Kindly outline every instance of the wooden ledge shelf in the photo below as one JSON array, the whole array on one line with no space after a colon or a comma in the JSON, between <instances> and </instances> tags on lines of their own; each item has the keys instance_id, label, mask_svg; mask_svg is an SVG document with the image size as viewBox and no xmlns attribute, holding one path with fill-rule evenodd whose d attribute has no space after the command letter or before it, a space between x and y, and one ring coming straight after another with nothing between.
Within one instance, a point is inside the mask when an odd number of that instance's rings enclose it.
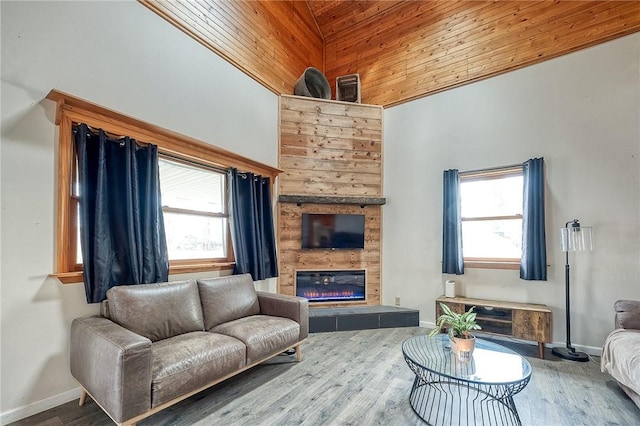
<instances>
[{"instance_id":1,"label":"wooden ledge shelf","mask_svg":"<svg viewBox=\"0 0 640 426\"><path fill-rule=\"evenodd\" d=\"M365 205L382 205L386 204L386 198L366 197L351 197L329 196L318 196L296 195L280 195L278 199L279 203L294 203L299 205L304 203L321 204L352 204L364 206Z\"/></svg>"}]
</instances>

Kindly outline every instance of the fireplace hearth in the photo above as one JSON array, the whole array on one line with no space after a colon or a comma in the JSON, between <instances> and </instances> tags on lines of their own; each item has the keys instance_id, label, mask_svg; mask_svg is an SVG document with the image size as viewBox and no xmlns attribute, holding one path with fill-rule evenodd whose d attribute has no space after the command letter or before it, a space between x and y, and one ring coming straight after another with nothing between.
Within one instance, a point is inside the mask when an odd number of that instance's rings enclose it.
<instances>
[{"instance_id":1,"label":"fireplace hearth","mask_svg":"<svg viewBox=\"0 0 640 426\"><path fill-rule=\"evenodd\" d=\"M310 303L319 302L340 302L361 301L365 301L365 270L317 270L315 271L297 271L296 276L296 295L308 299Z\"/></svg>"}]
</instances>

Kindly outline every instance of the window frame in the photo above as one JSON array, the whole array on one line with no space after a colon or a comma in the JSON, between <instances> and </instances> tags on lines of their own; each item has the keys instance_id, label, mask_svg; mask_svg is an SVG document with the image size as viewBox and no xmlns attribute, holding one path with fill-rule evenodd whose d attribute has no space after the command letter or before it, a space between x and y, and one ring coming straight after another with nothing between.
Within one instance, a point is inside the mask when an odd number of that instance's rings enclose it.
<instances>
[{"instance_id":1,"label":"window frame","mask_svg":"<svg viewBox=\"0 0 640 426\"><path fill-rule=\"evenodd\" d=\"M234 261L230 227L228 207L226 202L228 182L225 169L209 166L191 161L187 161L182 158L179 158L160 152L159 157L163 160L181 164L209 172L221 174L224 176L223 205L223 213L206 212L198 210L194 210L175 207L162 206L163 215L166 213L193 215L214 218L223 218L227 221L225 237L225 244L227 256L219 258L199 258L172 260L170 258L170 266L197 264L202 262L227 263Z\"/></svg>"},{"instance_id":2,"label":"window frame","mask_svg":"<svg viewBox=\"0 0 640 426\"><path fill-rule=\"evenodd\" d=\"M523 176L523 165L512 165L508 166L478 170L463 172L459 172L460 181L460 185L466 182L501 179L514 176ZM464 244L463 247L463 259L465 268L492 269L520 270L521 258L503 258L481 257L468 257L464 255ZM523 220L523 214L515 214L517 215L475 217L471 218L465 217L461 217L462 222L468 222L492 220L507 219L516 219Z\"/></svg>"},{"instance_id":3,"label":"window frame","mask_svg":"<svg viewBox=\"0 0 640 426\"><path fill-rule=\"evenodd\" d=\"M56 102L55 124L59 127L58 138L56 229L56 250L55 273L49 274L65 284L83 282L82 267L76 263L77 237L77 195L73 195L73 188L75 169L75 157L72 130L74 125L84 123L94 128L100 128L109 134L129 136L142 144L151 143L156 144L161 155L215 169L235 168L243 172L250 172L270 178L272 193L276 178L282 170L247 158L199 140L156 126L53 89L45 98ZM170 261L169 274L176 274L231 269L234 264L232 244L228 220L227 225L227 259L192 259Z\"/></svg>"}]
</instances>

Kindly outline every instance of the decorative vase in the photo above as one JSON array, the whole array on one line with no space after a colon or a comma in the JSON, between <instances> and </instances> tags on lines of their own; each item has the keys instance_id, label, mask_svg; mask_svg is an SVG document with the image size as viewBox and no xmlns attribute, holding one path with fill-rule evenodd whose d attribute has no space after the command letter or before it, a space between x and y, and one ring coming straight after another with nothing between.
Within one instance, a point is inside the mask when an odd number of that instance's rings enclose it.
<instances>
[{"instance_id":1,"label":"decorative vase","mask_svg":"<svg viewBox=\"0 0 640 426\"><path fill-rule=\"evenodd\" d=\"M469 338L465 338L451 337L451 350L457 355L458 359L462 360L466 360L471 358L473 351L475 347L475 336L471 335Z\"/></svg>"}]
</instances>

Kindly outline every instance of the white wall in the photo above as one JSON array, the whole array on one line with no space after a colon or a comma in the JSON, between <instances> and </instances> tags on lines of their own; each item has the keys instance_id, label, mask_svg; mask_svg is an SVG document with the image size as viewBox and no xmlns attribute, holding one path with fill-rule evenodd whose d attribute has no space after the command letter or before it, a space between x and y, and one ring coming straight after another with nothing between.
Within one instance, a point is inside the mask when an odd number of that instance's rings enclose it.
<instances>
[{"instance_id":1,"label":"white wall","mask_svg":"<svg viewBox=\"0 0 640 426\"><path fill-rule=\"evenodd\" d=\"M596 252L572 255L573 287L573 341L598 348L612 325L612 303L619 298L640 298L640 33L535 66L385 110L385 195L389 203L384 207L383 302L392 305L397 294L404 306L420 308L422 321L433 322L435 298L443 293L443 280L453 278L463 283L466 296L545 303L554 310L554 340L564 341L564 299L563 258L558 246L558 228L575 217L595 228ZM272 165L277 164L277 97L136 2L4 2L0 2L2 67L1 76L1 256L0 423L11 421L72 399L78 393L68 371L68 335L71 319L98 311L86 303L81 285L63 285L48 277L54 267L56 128L53 123L54 104L42 99L53 88ZM545 156L547 170L549 282L522 282L514 271L469 270L461 277L441 275L441 171L453 167L464 170L521 162L535 156ZM258 283L267 290L274 283Z\"/></svg>"},{"instance_id":2,"label":"white wall","mask_svg":"<svg viewBox=\"0 0 640 426\"><path fill-rule=\"evenodd\" d=\"M1 233L1 370L0 423L5 423L70 400L79 393L69 373L68 335L71 320L76 317L97 312L97 307L86 304L82 285L64 285L47 276L54 271L55 193L57 129L53 122L54 104L42 98L54 88L151 123L185 134L270 165L277 165L277 97L233 67L136 2L4 2L0 5L2 54L1 89L2 123L1 162ZM275 286L269 283L258 283L264 289Z\"/></svg>"},{"instance_id":3,"label":"white wall","mask_svg":"<svg viewBox=\"0 0 640 426\"><path fill-rule=\"evenodd\" d=\"M383 269L383 303L392 304L398 295L403 306L420 309L422 322L433 324L435 315L434 299L444 293L444 280L454 279L462 285L462 296L546 304L553 310L553 339L563 345L565 335L564 256L559 247L559 229L574 218L594 227L595 251L571 254L572 290L571 295L572 343L596 351L613 326L613 302L621 298L640 299L640 34L635 34L536 65L385 110L384 186L387 203L384 208ZM540 155L546 159L546 209L548 272L548 282L520 281L518 271L467 269L464 275L443 275L441 271L442 171L454 167L462 171L519 163Z\"/></svg>"}]
</instances>

